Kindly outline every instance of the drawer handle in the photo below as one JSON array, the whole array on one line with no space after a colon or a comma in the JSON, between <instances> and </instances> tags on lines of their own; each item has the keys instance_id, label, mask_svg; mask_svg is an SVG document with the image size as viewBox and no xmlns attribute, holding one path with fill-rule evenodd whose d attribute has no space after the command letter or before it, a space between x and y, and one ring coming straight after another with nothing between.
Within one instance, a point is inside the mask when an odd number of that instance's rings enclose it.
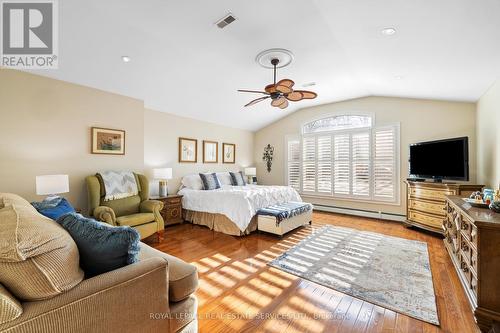
<instances>
[{"instance_id":1,"label":"drawer handle","mask_svg":"<svg viewBox=\"0 0 500 333\"><path fill-rule=\"evenodd\" d=\"M467 244L463 243L461 247L462 251L467 252L469 251L469 248Z\"/></svg>"},{"instance_id":2,"label":"drawer handle","mask_svg":"<svg viewBox=\"0 0 500 333\"><path fill-rule=\"evenodd\" d=\"M467 223L462 223L462 225L461 229L464 230L468 230L469 227Z\"/></svg>"},{"instance_id":3,"label":"drawer handle","mask_svg":"<svg viewBox=\"0 0 500 333\"><path fill-rule=\"evenodd\" d=\"M464 273L467 273L469 270L465 262L462 262L461 264L461 268Z\"/></svg>"}]
</instances>

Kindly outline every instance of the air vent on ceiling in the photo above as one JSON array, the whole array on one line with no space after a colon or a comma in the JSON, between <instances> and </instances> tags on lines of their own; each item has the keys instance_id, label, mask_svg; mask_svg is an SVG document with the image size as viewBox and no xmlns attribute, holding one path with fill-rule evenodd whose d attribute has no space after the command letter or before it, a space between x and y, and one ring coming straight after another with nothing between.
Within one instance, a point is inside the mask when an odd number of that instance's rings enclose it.
<instances>
[{"instance_id":1,"label":"air vent on ceiling","mask_svg":"<svg viewBox=\"0 0 500 333\"><path fill-rule=\"evenodd\" d=\"M215 23L221 29L234 22L237 19L230 13Z\"/></svg>"}]
</instances>

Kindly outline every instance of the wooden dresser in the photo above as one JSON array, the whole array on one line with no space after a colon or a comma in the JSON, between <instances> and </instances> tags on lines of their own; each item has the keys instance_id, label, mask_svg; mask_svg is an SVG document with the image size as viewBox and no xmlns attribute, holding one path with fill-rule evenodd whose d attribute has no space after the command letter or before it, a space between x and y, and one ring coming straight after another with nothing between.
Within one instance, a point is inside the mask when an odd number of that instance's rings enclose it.
<instances>
[{"instance_id":1,"label":"wooden dresser","mask_svg":"<svg viewBox=\"0 0 500 333\"><path fill-rule=\"evenodd\" d=\"M451 183L417 182L409 181L405 181L407 188L407 205L406 224L410 226L415 226L438 233L442 233L441 227L446 215L445 208L445 195L459 195L467 198L472 192L481 190L484 185L478 185Z\"/></svg>"},{"instance_id":2,"label":"wooden dresser","mask_svg":"<svg viewBox=\"0 0 500 333\"><path fill-rule=\"evenodd\" d=\"M444 243L454 265L471 306L477 323L482 332L488 332L494 324L500 323L500 215L485 208L475 208L463 201L461 196L446 196L446 218L441 226L445 236Z\"/></svg>"}]
</instances>

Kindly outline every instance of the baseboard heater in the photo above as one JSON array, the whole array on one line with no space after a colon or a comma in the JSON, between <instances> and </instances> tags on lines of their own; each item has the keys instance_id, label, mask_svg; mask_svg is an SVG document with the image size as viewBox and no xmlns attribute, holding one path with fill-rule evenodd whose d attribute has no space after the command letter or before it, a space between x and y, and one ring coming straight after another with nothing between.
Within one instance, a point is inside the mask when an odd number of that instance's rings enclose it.
<instances>
[{"instance_id":1,"label":"baseboard heater","mask_svg":"<svg viewBox=\"0 0 500 333\"><path fill-rule=\"evenodd\" d=\"M407 219L405 215L389 213L380 212L350 208L326 205L317 204L313 204L313 209L315 210L329 212L358 216L365 217L381 219L394 221L403 222Z\"/></svg>"}]
</instances>

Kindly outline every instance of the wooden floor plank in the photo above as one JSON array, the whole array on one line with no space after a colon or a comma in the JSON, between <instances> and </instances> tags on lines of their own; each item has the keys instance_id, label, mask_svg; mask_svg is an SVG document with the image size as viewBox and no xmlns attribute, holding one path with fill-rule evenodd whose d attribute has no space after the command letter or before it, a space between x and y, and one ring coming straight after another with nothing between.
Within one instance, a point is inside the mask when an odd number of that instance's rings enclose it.
<instances>
[{"instance_id":1,"label":"wooden floor plank","mask_svg":"<svg viewBox=\"0 0 500 333\"><path fill-rule=\"evenodd\" d=\"M448 332L479 333L456 273L440 237L429 233L407 228L395 222L318 212L313 213L313 224L290 233L281 239L268 234L253 233L243 237L235 237L211 231L204 227L183 224L166 228L163 242L150 244L158 249L196 265L199 270L200 286L196 294L199 299L199 332L264 332L268 333L321 332L375 332L418 332L429 333ZM325 225L335 225L427 242L436 296L440 326L432 325L302 279L266 265L271 260L309 235L315 229Z\"/></svg>"}]
</instances>

